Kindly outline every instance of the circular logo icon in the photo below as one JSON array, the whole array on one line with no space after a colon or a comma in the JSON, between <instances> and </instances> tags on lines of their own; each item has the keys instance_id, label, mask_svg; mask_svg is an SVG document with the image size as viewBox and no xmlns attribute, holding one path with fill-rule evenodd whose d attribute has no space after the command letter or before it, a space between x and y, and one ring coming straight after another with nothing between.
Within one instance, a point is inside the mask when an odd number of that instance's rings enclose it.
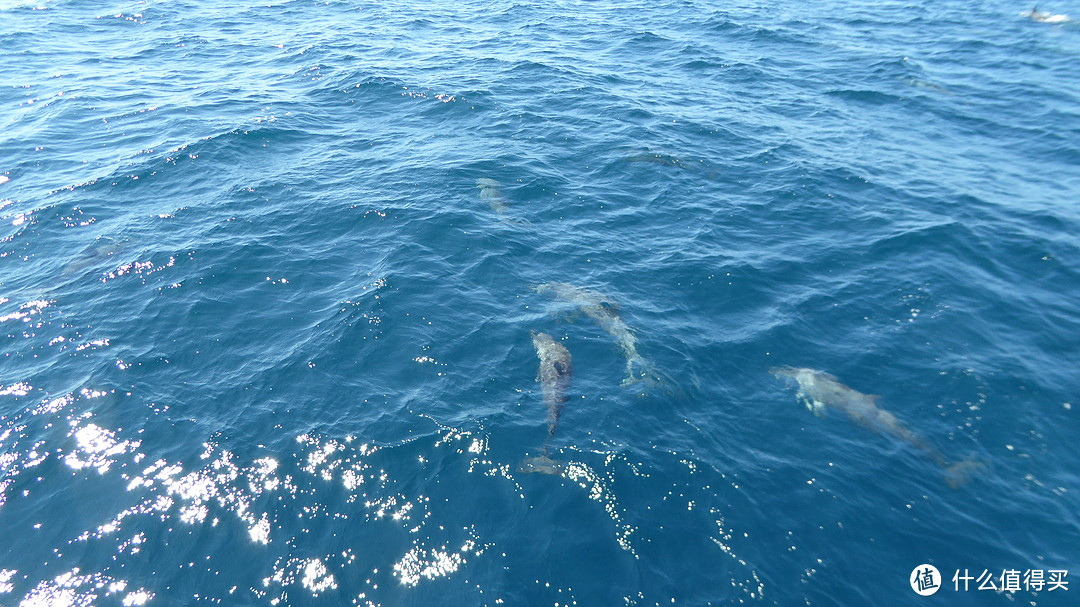
<instances>
[{"instance_id":1,"label":"circular logo icon","mask_svg":"<svg viewBox=\"0 0 1080 607\"><path fill-rule=\"evenodd\" d=\"M912 590L922 596L929 596L935 594L940 588L942 581L941 576L937 568L929 564L921 564L914 569L911 574L909 579Z\"/></svg>"}]
</instances>

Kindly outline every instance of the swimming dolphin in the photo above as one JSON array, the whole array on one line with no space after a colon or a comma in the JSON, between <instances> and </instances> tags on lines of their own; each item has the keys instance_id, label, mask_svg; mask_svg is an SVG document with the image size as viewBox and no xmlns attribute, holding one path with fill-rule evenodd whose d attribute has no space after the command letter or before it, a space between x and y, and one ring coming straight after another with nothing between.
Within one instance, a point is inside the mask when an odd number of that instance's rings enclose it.
<instances>
[{"instance_id":1,"label":"swimming dolphin","mask_svg":"<svg viewBox=\"0 0 1080 607\"><path fill-rule=\"evenodd\" d=\"M692 173L702 175L709 179L715 179L719 177L719 172L708 163L700 159L696 161L684 161L673 155L657 152L645 152L624 157L620 159L621 162L638 164L643 163L653 164L688 171Z\"/></svg>"},{"instance_id":2,"label":"swimming dolphin","mask_svg":"<svg viewBox=\"0 0 1080 607\"><path fill-rule=\"evenodd\" d=\"M1072 21L1065 15L1061 14L1054 14L1038 11L1037 6L1029 12L1021 13L1021 15L1037 22L1050 23L1064 23Z\"/></svg>"},{"instance_id":3,"label":"swimming dolphin","mask_svg":"<svg viewBox=\"0 0 1080 607\"><path fill-rule=\"evenodd\" d=\"M117 241L110 238L99 238L89 245L79 254L78 258L68 264L63 268L62 273L65 277L80 272L90 266L95 265L108 258L115 255L125 247L124 241Z\"/></svg>"},{"instance_id":4,"label":"swimming dolphin","mask_svg":"<svg viewBox=\"0 0 1080 607\"><path fill-rule=\"evenodd\" d=\"M527 227L531 224L528 221L508 215L504 197L501 192L501 185L495 180L488 178L480 178L475 182L480 191L480 198L485 201L495 213L499 222L508 226Z\"/></svg>"},{"instance_id":5,"label":"swimming dolphin","mask_svg":"<svg viewBox=\"0 0 1080 607\"><path fill-rule=\"evenodd\" d=\"M821 416L827 407L842 411L857 424L878 433L898 439L914 447L936 464L942 468L945 481L954 489L965 482L983 465L971 459L950 464L944 455L903 424L890 412L877 406L879 396L861 393L841 383L835 376L820 370L785 366L769 368L769 373L782 380L794 380L798 386L797 396L815 414Z\"/></svg>"},{"instance_id":6,"label":"swimming dolphin","mask_svg":"<svg viewBox=\"0 0 1080 607\"><path fill-rule=\"evenodd\" d=\"M685 168L684 162L675 157L667 154L650 152L633 155L625 158L625 162L638 162L656 164L681 168Z\"/></svg>"},{"instance_id":7,"label":"swimming dolphin","mask_svg":"<svg viewBox=\"0 0 1080 607\"><path fill-rule=\"evenodd\" d=\"M609 334L613 337L626 358L627 378L621 383L624 387L647 379L651 380L653 374L650 364L637 353L637 339L631 330L618 315L619 305L606 296L594 290L579 287L566 283L553 283L540 284L533 288L539 293L551 295L556 299L575 306L588 317L593 319Z\"/></svg>"},{"instance_id":8,"label":"swimming dolphin","mask_svg":"<svg viewBox=\"0 0 1080 607\"><path fill-rule=\"evenodd\" d=\"M562 465L548 457L550 442L557 428L562 409L568 399L566 393L570 385L572 370L570 353L563 345L555 341L550 334L533 332L531 337L540 362L536 380L541 383L541 389L547 410L548 433L541 456L526 459L518 470L522 472L536 472L548 474L562 474Z\"/></svg>"},{"instance_id":9,"label":"swimming dolphin","mask_svg":"<svg viewBox=\"0 0 1080 607\"><path fill-rule=\"evenodd\" d=\"M480 191L480 198L488 203L492 210L501 215L505 212L506 205L504 204L500 189L500 184L495 180L488 178L480 178L476 180L476 184Z\"/></svg>"}]
</instances>

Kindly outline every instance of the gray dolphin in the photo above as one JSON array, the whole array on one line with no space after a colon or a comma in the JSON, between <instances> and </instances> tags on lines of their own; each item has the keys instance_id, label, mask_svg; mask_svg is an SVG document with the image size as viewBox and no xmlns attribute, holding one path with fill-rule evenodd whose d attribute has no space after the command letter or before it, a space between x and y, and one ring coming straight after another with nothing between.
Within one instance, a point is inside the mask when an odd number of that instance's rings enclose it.
<instances>
[{"instance_id":1,"label":"gray dolphin","mask_svg":"<svg viewBox=\"0 0 1080 607\"><path fill-rule=\"evenodd\" d=\"M522 472L536 472L548 474L562 474L562 465L548 456L550 442L557 428L562 409L568 399L566 393L570 386L572 371L571 357L569 351L561 344L555 341L550 334L532 332L532 340L540 362L536 381L541 382L541 389L547 410L548 433L541 456L526 459L518 470Z\"/></svg>"},{"instance_id":2,"label":"gray dolphin","mask_svg":"<svg viewBox=\"0 0 1080 607\"><path fill-rule=\"evenodd\" d=\"M495 180L488 178L480 178L476 180L476 184L480 191L480 198L488 203L492 210L501 215L505 212L506 207L500 189L500 184Z\"/></svg>"},{"instance_id":3,"label":"gray dolphin","mask_svg":"<svg viewBox=\"0 0 1080 607\"><path fill-rule=\"evenodd\" d=\"M76 259L65 266L62 271L63 276L69 276L80 272L91 266L99 263L121 251L125 246L125 241L105 237L98 239L83 249Z\"/></svg>"},{"instance_id":4,"label":"gray dolphin","mask_svg":"<svg viewBox=\"0 0 1080 607\"><path fill-rule=\"evenodd\" d=\"M676 157L667 154L651 152L633 155L625 158L625 162L638 163L648 163L681 168L685 168L684 163Z\"/></svg>"},{"instance_id":5,"label":"gray dolphin","mask_svg":"<svg viewBox=\"0 0 1080 607\"><path fill-rule=\"evenodd\" d=\"M488 178L480 178L476 180L476 184L479 189L481 200L484 200L495 213L500 223L510 226L526 227L530 225L528 221L508 215L505 200L501 192L501 185L495 180Z\"/></svg>"},{"instance_id":6,"label":"gray dolphin","mask_svg":"<svg viewBox=\"0 0 1080 607\"><path fill-rule=\"evenodd\" d=\"M784 366L770 368L769 372L781 380L794 380L798 385L797 397L815 414L822 416L826 406L844 412L857 424L880 434L898 439L912 446L944 470L944 479L951 487L955 488L967 481L983 464L971 459L950 464L943 454L898 420L894 414L876 405L880 396L861 393L843 384L834 375L815 369Z\"/></svg>"},{"instance_id":7,"label":"gray dolphin","mask_svg":"<svg viewBox=\"0 0 1080 607\"><path fill-rule=\"evenodd\" d=\"M590 318L596 321L602 329L613 337L626 358L627 378L621 383L624 387L651 378L654 374L648 361L637 353L637 338L618 314L619 308L618 304L600 292L566 283L552 283L539 284L533 289L539 293L547 294L563 302L573 305Z\"/></svg>"},{"instance_id":8,"label":"gray dolphin","mask_svg":"<svg viewBox=\"0 0 1080 607\"><path fill-rule=\"evenodd\" d=\"M1021 15L1037 22L1050 23L1067 23L1072 21L1066 15L1060 14L1054 14L1039 11L1036 6L1030 12L1021 13Z\"/></svg>"},{"instance_id":9,"label":"gray dolphin","mask_svg":"<svg viewBox=\"0 0 1080 607\"><path fill-rule=\"evenodd\" d=\"M701 160L688 162L682 160L672 155L658 152L646 152L624 157L620 161L627 163L646 163L659 165L693 172L704 176L710 179L715 179L720 175L711 165Z\"/></svg>"}]
</instances>

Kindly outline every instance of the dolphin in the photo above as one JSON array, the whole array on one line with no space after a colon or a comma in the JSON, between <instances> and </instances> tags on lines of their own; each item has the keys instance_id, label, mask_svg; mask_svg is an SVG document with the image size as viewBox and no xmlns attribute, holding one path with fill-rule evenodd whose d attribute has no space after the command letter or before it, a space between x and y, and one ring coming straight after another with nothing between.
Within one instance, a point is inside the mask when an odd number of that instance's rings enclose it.
<instances>
[{"instance_id":1,"label":"dolphin","mask_svg":"<svg viewBox=\"0 0 1080 607\"><path fill-rule=\"evenodd\" d=\"M631 163L638 162L656 164L681 168L685 168L685 164L677 158L668 154L649 152L633 155L625 158L624 160Z\"/></svg>"},{"instance_id":2,"label":"dolphin","mask_svg":"<svg viewBox=\"0 0 1080 607\"><path fill-rule=\"evenodd\" d=\"M527 227L531 225L527 220L513 217L507 214L507 206L504 198L501 192L501 185L495 180L488 178L480 178L476 180L476 184L479 189L481 200L486 201L489 206L495 213L500 223L508 226Z\"/></svg>"},{"instance_id":3,"label":"dolphin","mask_svg":"<svg viewBox=\"0 0 1080 607\"><path fill-rule=\"evenodd\" d=\"M500 184L495 180L488 178L480 178L476 180L476 184L480 191L480 198L488 203L492 210L501 215L505 213L506 206L504 202L500 189Z\"/></svg>"},{"instance_id":4,"label":"dolphin","mask_svg":"<svg viewBox=\"0 0 1080 607\"><path fill-rule=\"evenodd\" d=\"M571 356L568 350L561 344L555 341L550 334L532 332L532 341L540 361L536 381L540 382L544 401L548 412L548 442L550 442L559 422L561 411L567 400L566 392L570 385L572 370Z\"/></svg>"},{"instance_id":5,"label":"dolphin","mask_svg":"<svg viewBox=\"0 0 1080 607\"><path fill-rule=\"evenodd\" d=\"M1022 13L1020 15L1037 22L1050 23L1064 23L1072 21L1066 15L1060 14L1050 14L1052 13L1038 11L1037 6L1028 12Z\"/></svg>"},{"instance_id":6,"label":"dolphin","mask_svg":"<svg viewBox=\"0 0 1080 607\"><path fill-rule=\"evenodd\" d=\"M698 174L702 175L709 179L716 179L719 175L718 171L713 168L702 160L686 162L673 155L657 152L646 152L628 156L621 158L621 162L628 163L643 163L654 164L692 172Z\"/></svg>"},{"instance_id":7,"label":"dolphin","mask_svg":"<svg viewBox=\"0 0 1080 607\"><path fill-rule=\"evenodd\" d=\"M600 292L566 283L552 283L540 284L533 288L536 292L553 296L557 300L573 305L590 318L596 321L602 329L613 337L627 360L626 367L627 377L621 384L625 387L649 379L654 375L650 363L637 353L637 339L631 330L620 317L618 304Z\"/></svg>"},{"instance_id":8,"label":"dolphin","mask_svg":"<svg viewBox=\"0 0 1080 607\"><path fill-rule=\"evenodd\" d=\"M125 245L125 241L119 241L108 238L99 238L85 248L78 256L78 258L68 264L63 268L62 273L65 277L82 271L88 267L99 263L110 257L115 255L123 249Z\"/></svg>"},{"instance_id":9,"label":"dolphin","mask_svg":"<svg viewBox=\"0 0 1080 607\"><path fill-rule=\"evenodd\" d=\"M783 366L770 368L769 373L782 380L794 380L798 386L797 396L815 415L822 416L826 408L832 408L843 412L856 424L880 434L893 437L910 445L943 469L944 480L955 489L966 481L983 465L971 458L951 464L943 454L907 427L890 412L878 406L879 396L859 392L843 384L834 376L826 372L814 369Z\"/></svg>"},{"instance_id":10,"label":"dolphin","mask_svg":"<svg viewBox=\"0 0 1080 607\"><path fill-rule=\"evenodd\" d=\"M541 456L525 459L518 470L522 472L537 472L547 474L561 474L563 470L562 465L549 457L548 453L551 440L557 428L562 409L568 399L566 393L570 386L572 371L571 357L569 351L561 344L555 341L550 334L532 332L532 340L540 362L536 380L541 383L541 389L547 410L548 433Z\"/></svg>"}]
</instances>

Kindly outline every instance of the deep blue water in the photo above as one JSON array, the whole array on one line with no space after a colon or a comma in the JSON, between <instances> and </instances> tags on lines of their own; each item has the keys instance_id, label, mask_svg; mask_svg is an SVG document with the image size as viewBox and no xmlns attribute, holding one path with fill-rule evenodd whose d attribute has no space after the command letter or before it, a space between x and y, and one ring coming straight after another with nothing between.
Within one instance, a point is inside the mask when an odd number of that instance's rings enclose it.
<instances>
[{"instance_id":1,"label":"deep blue water","mask_svg":"<svg viewBox=\"0 0 1080 607\"><path fill-rule=\"evenodd\" d=\"M263 2L0 0L0 605L1075 605L1080 588L1037 592L955 591L953 571L1064 570L1080 585L1080 73L1080 25L1026 19L1022 2L942 0L707 2ZM891 414L912 434L870 431L837 409L814 415L770 367L821 369ZM518 465L541 452L549 428L530 331L549 333L572 354L574 375L549 451L563 474L523 474ZM942 570L945 587L931 599L915 595L907 578L923 562ZM970 473L953 489L941 467L960 462ZM552 282L580 291L577 301L540 292ZM1063 1L1039 9L1080 16L1080 5ZM630 371L646 380L623 385L631 352L642 358Z\"/></svg>"}]
</instances>

